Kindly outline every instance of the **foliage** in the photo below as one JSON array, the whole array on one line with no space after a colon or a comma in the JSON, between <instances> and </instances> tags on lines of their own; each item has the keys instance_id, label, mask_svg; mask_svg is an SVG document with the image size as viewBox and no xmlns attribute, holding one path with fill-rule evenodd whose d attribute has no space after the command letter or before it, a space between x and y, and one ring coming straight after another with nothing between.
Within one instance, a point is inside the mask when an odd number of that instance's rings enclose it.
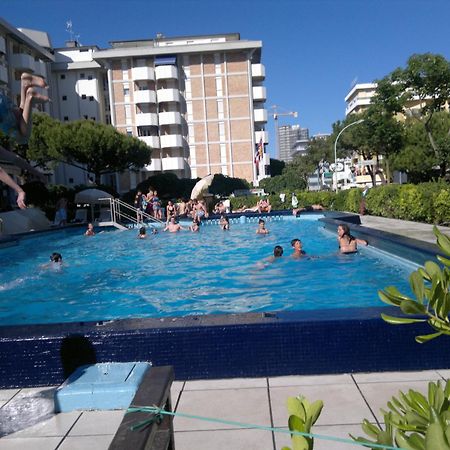
<instances>
[{"instance_id":1,"label":"foliage","mask_svg":"<svg viewBox=\"0 0 450 450\"><path fill-rule=\"evenodd\" d=\"M237 209L254 207L260 199L261 198L255 195L248 195L250 196L246 196L232 197L230 200L231 205L231 209L232 211L236 211Z\"/></svg>"},{"instance_id":2,"label":"foliage","mask_svg":"<svg viewBox=\"0 0 450 450\"><path fill-rule=\"evenodd\" d=\"M226 196L230 195L233 191L238 190L249 189L250 187L249 183L243 179L230 177L220 174L215 174L211 185L209 188L209 192L216 195L222 196Z\"/></svg>"},{"instance_id":3,"label":"foliage","mask_svg":"<svg viewBox=\"0 0 450 450\"><path fill-rule=\"evenodd\" d=\"M312 426L315 424L323 408L323 402L320 400L310 403L304 396L298 396L296 397L289 397L287 401L287 406L289 414L288 425L289 423L289 430L298 432L310 434ZM291 435L293 450L312 450L314 446L314 438L300 435ZM290 447L283 447L282 450L290 450Z\"/></svg>"},{"instance_id":4,"label":"foliage","mask_svg":"<svg viewBox=\"0 0 450 450\"><path fill-rule=\"evenodd\" d=\"M33 131L29 141L28 157L36 161L42 166L63 162L73 165L81 169L94 174L96 184L100 184L100 175L109 173L118 172L135 167L142 167L150 162L151 150L146 144L137 138L120 133L113 126L99 124L89 120L81 120L63 124L47 116L36 114L33 118Z\"/></svg>"},{"instance_id":5,"label":"foliage","mask_svg":"<svg viewBox=\"0 0 450 450\"><path fill-rule=\"evenodd\" d=\"M410 286L416 298L412 298L400 293L395 287L391 286L379 291L379 296L382 301L388 304L399 308L404 314L414 316L425 316L425 318L409 317L398 317L382 314L382 318L387 322L395 325L400 324L409 324L423 322L427 322L435 332L431 334L416 336L416 342L423 343L442 335L450 335L450 259L437 255L438 260L444 265L443 269L434 261L427 261L424 266L413 272L410 276ZM434 227L434 232L437 238L437 244L444 254L450 257L450 238Z\"/></svg>"},{"instance_id":6,"label":"foliage","mask_svg":"<svg viewBox=\"0 0 450 450\"><path fill-rule=\"evenodd\" d=\"M370 444L376 444L394 447L398 446L402 448L413 450L450 450L450 381L446 382L445 388L442 388L440 381L436 383L432 382L428 383L428 395L424 396L420 392L410 389L406 394L400 391L398 397L393 397L387 406L389 411L381 410L384 417L384 429L380 426L374 424L365 419L362 424L362 429L372 440L360 437L356 438L352 436L356 441L369 444L366 446L373 448Z\"/></svg>"},{"instance_id":7,"label":"foliage","mask_svg":"<svg viewBox=\"0 0 450 450\"><path fill-rule=\"evenodd\" d=\"M281 175L285 166L286 165L284 161L279 160L271 158L270 159L270 175L273 177L279 175Z\"/></svg>"},{"instance_id":8,"label":"foliage","mask_svg":"<svg viewBox=\"0 0 450 450\"><path fill-rule=\"evenodd\" d=\"M333 205L334 210L350 212L358 213L360 207L362 196L362 189L354 188L346 190L340 191L335 195Z\"/></svg>"},{"instance_id":9,"label":"foliage","mask_svg":"<svg viewBox=\"0 0 450 450\"><path fill-rule=\"evenodd\" d=\"M377 89L377 98L382 102L391 105L393 112L401 112L406 116L415 117L421 124L426 132L430 144L440 168L440 176L444 177L450 161L450 121L448 113L442 113L445 105L450 97L450 62L440 55L429 53L412 55L409 59L405 68L399 68L395 70L380 82L382 89ZM441 118L436 122L435 116L441 113ZM415 107L409 108L412 103Z\"/></svg>"}]
</instances>

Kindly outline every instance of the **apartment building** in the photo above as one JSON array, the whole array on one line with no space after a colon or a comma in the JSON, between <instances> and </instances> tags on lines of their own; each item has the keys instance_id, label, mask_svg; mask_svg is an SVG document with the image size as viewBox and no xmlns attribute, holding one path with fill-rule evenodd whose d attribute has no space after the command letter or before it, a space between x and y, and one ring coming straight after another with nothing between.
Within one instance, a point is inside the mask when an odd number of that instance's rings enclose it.
<instances>
[{"instance_id":1,"label":"apartment building","mask_svg":"<svg viewBox=\"0 0 450 450\"><path fill-rule=\"evenodd\" d=\"M180 177L202 177L213 172L246 179L256 184L267 174L255 165L255 151L263 145L264 153L259 167L268 166L270 161L264 149L268 142L267 124L266 91L264 85L265 69L261 61L262 41L241 40L239 33L169 38L159 35L153 39L110 42L110 48L102 49L95 45L83 47L70 40L65 48L52 48L46 33L29 30L25 34L2 20L0 24L6 29L0 42L0 79L4 80L4 90L13 97L19 90L10 79L25 70L45 76L50 86L51 105L45 111L63 122L85 118L112 125L121 132L138 137L152 147L152 158L144 169L123 174L113 174L102 180L115 186L120 193L134 188L141 181L159 172L174 172ZM88 182L88 174L67 165L60 165L54 172L51 182L72 185ZM11 40L11 34L17 37L14 52L20 51L27 64L15 60L5 75L6 39Z\"/></svg>"},{"instance_id":2,"label":"apartment building","mask_svg":"<svg viewBox=\"0 0 450 450\"><path fill-rule=\"evenodd\" d=\"M280 160L287 162L292 161L293 157L298 154L305 154L307 150L307 145L309 141L309 131L307 128L303 128L298 125L284 125L278 127L278 141L279 156Z\"/></svg>"}]
</instances>

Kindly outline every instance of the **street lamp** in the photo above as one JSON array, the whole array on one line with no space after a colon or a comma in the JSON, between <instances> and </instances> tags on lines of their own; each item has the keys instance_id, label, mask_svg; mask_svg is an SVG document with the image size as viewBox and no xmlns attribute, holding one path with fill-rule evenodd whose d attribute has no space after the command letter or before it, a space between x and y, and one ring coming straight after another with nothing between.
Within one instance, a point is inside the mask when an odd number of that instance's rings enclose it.
<instances>
[{"instance_id":1,"label":"street lamp","mask_svg":"<svg viewBox=\"0 0 450 450\"><path fill-rule=\"evenodd\" d=\"M365 119L361 119L359 120L351 123L344 127L338 134L335 141L334 146L334 174L335 188L336 194L338 191L337 169L337 143L340 136L346 129L354 125L360 124L365 121L363 120Z\"/></svg>"}]
</instances>

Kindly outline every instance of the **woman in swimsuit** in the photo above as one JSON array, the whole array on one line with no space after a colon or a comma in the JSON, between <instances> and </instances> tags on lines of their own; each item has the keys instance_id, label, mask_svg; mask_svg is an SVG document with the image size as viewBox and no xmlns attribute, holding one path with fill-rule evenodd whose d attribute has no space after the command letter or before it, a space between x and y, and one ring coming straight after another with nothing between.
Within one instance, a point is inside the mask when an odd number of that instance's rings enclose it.
<instances>
[{"instance_id":1,"label":"woman in swimsuit","mask_svg":"<svg viewBox=\"0 0 450 450\"><path fill-rule=\"evenodd\" d=\"M171 221L169 220L173 217L176 218L177 214L176 208L172 201L169 200L166 209L166 215L167 221Z\"/></svg>"},{"instance_id":2,"label":"woman in swimsuit","mask_svg":"<svg viewBox=\"0 0 450 450\"><path fill-rule=\"evenodd\" d=\"M358 239L351 235L349 228L347 224L340 224L337 229L339 249L341 253L357 253L357 244L364 245L368 245L367 241L360 239Z\"/></svg>"}]
</instances>

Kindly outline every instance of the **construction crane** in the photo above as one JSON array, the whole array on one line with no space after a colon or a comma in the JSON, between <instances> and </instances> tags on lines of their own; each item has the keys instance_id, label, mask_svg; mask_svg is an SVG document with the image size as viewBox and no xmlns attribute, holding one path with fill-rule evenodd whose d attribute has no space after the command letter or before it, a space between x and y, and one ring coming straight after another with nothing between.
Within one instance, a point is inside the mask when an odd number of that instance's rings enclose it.
<instances>
[{"instance_id":1,"label":"construction crane","mask_svg":"<svg viewBox=\"0 0 450 450\"><path fill-rule=\"evenodd\" d=\"M283 108L278 105L273 105L269 108L274 112L272 112L272 116L275 122L276 142L276 153L277 153L276 157L278 158L280 157L279 144L279 139L278 118L281 116L291 116L295 118L299 117L298 116L298 112L294 111L289 111ZM283 110L280 113L279 109Z\"/></svg>"}]
</instances>

